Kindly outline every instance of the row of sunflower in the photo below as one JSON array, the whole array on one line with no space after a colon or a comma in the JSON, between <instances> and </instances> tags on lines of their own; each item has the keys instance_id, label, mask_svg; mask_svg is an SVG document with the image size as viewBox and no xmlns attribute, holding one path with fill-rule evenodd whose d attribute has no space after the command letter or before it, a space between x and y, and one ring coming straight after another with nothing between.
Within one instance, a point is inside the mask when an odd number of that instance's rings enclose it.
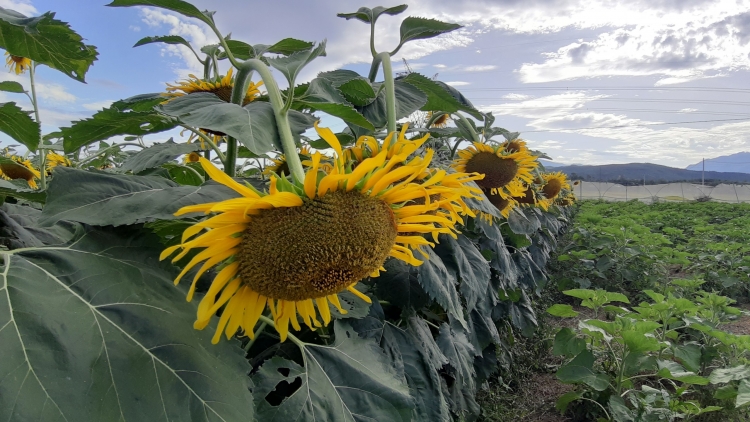
<instances>
[{"instance_id":1,"label":"row of sunflower","mask_svg":"<svg viewBox=\"0 0 750 422\"><path fill-rule=\"evenodd\" d=\"M48 135L33 141L0 127L30 151L24 157L5 151L0 163L2 177L27 184L42 196L29 196L17 185L0 187L6 201L0 208L0 240L4 246L0 301L0 420L328 420L448 421L475 419L481 412L474 398L484 380L513 366L509 337L532 334L536 323L531 301L547 281L545 267L575 197L564 174L543 172L536 153L518 135L493 126L494 116L480 112L454 88L414 73L395 79L390 72L390 58L404 43L449 32L461 26L411 16L403 21L401 43L390 53L373 52L373 70L368 78L346 70L326 71L301 86L294 79L302 67L325 52L325 46L287 38L273 45L254 45L220 36L220 44L201 48L205 73L165 87L165 92L131 97ZM84 77L66 63L96 56L72 30L49 14L31 19L0 7L0 34L32 24L41 32L23 31L3 45L13 72L32 72L41 63L78 79ZM220 35L211 12L202 12L182 0L115 0L110 6L154 5L198 20ZM379 15L399 15L407 7L361 8L339 16L375 25ZM73 47L31 51L23 47L67 31ZM148 145L143 137L173 129L188 131L190 137ZM318 124L323 114L342 119L348 128L338 134ZM279 69L291 88L281 93L269 68ZM135 43L176 42L175 36L156 36ZM381 65L385 81L374 81Z\"/></svg>"}]
</instances>

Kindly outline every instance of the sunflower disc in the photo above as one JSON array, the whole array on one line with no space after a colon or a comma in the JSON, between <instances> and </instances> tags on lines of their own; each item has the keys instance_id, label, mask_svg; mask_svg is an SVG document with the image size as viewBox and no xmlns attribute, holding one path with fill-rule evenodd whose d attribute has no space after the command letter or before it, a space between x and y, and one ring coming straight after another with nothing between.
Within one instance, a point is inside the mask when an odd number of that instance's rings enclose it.
<instances>
[{"instance_id":1,"label":"sunflower disc","mask_svg":"<svg viewBox=\"0 0 750 422\"><path fill-rule=\"evenodd\" d=\"M475 181L481 187L487 189L503 187L513 180L518 173L519 167L515 160L508 158L498 157L496 154L487 152L480 152L467 161L466 166L466 172L472 173L474 172L486 175L483 179Z\"/></svg>"}]
</instances>

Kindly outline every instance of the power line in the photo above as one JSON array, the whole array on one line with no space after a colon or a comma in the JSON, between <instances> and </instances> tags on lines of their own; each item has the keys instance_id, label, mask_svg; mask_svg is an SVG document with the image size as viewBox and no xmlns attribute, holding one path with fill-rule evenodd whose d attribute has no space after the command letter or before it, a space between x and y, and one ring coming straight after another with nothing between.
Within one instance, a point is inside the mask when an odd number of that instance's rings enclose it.
<instances>
[{"instance_id":1,"label":"power line","mask_svg":"<svg viewBox=\"0 0 750 422\"><path fill-rule=\"evenodd\" d=\"M693 111L670 110L652 109L615 108L617 107L605 108L579 107L530 107L529 110L561 110L584 111L596 111L619 112L650 113L681 114L700 114L713 115L736 116L750 116L750 113L726 112L702 111L697 110ZM497 105L494 107L508 107L508 111L523 110L514 105L510 104L508 105Z\"/></svg>"},{"instance_id":2,"label":"power line","mask_svg":"<svg viewBox=\"0 0 750 422\"><path fill-rule=\"evenodd\" d=\"M678 99L649 99L627 98L590 98L585 100L588 102L599 101L635 102L673 103L674 102L696 104L711 104L734 105L750 105L750 102L736 101L706 100ZM515 100L513 99L491 98L472 98L473 101L479 100L486 101L496 101L500 100L511 101L527 101L522 99Z\"/></svg>"},{"instance_id":3,"label":"power line","mask_svg":"<svg viewBox=\"0 0 750 422\"><path fill-rule=\"evenodd\" d=\"M579 91L601 90L602 91L644 91L642 90L657 91L661 90L668 91L713 91L750 93L750 88L736 88L714 87L701 86L695 87L657 87L651 86L635 87L594 87L557 86L541 87L533 87L522 86L513 88L495 87L488 87L466 88L461 89L461 91L513 91L556 90Z\"/></svg>"},{"instance_id":4,"label":"power line","mask_svg":"<svg viewBox=\"0 0 750 422\"><path fill-rule=\"evenodd\" d=\"M706 120L694 121L672 122L659 123L641 124L632 124L603 127L595 127L575 128L561 129L539 130L534 130L522 131L523 133L542 132L551 132L566 131L585 130L608 129L615 129L633 127L641 127L652 126L667 125L684 124L701 123L716 122L739 121L750 121L750 117L745 119L726 119Z\"/></svg>"}]
</instances>

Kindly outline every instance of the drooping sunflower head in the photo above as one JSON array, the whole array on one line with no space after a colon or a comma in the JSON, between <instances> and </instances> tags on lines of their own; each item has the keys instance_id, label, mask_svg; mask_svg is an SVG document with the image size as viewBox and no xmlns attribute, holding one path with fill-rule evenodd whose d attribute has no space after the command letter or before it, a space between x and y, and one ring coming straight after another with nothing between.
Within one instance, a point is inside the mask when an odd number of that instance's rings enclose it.
<instances>
[{"instance_id":1,"label":"drooping sunflower head","mask_svg":"<svg viewBox=\"0 0 750 422\"><path fill-rule=\"evenodd\" d=\"M523 140L518 138L513 140L507 141L501 145L506 152L511 153L518 152L524 150L528 150L527 143Z\"/></svg>"},{"instance_id":2,"label":"drooping sunflower head","mask_svg":"<svg viewBox=\"0 0 750 422\"><path fill-rule=\"evenodd\" d=\"M39 179L41 176L40 172L34 167L30 160L14 155L9 157L8 157L11 161L6 160L0 161L0 177L7 180L24 179L32 189L37 189L36 179Z\"/></svg>"},{"instance_id":3,"label":"drooping sunflower head","mask_svg":"<svg viewBox=\"0 0 750 422\"><path fill-rule=\"evenodd\" d=\"M280 154L276 159L271 158L272 163L266 167L262 173L267 176L274 174L281 176L289 176L291 173L286 158L285 154ZM305 145L300 150L298 153L300 160L309 162L312 157L312 153L309 147Z\"/></svg>"},{"instance_id":4,"label":"drooping sunflower head","mask_svg":"<svg viewBox=\"0 0 750 422\"><path fill-rule=\"evenodd\" d=\"M46 170L47 174L51 174L53 168L58 167L56 166L70 167L71 163L69 159L62 155L57 154L53 152L49 152L46 156Z\"/></svg>"},{"instance_id":5,"label":"drooping sunflower head","mask_svg":"<svg viewBox=\"0 0 750 422\"><path fill-rule=\"evenodd\" d=\"M433 121L430 127L445 128L450 121L450 114L446 113L443 113ZM427 115L428 120L431 120L435 114L434 112L430 111Z\"/></svg>"},{"instance_id":6,"label":"drooping sunflower head","mask_svg":"<svg viewBox=\"0 0 750 422\"><path fill-rule=\"evenodd\" d=\"M562 191L569 191L571 187L565 174L561 172L557 172L553 173L542 173L543 184L541 189L546 199L553 200L558 197Z\"/></svg>"},{"instance_id":7,"label":"drooping sunflower head","mask_svg":"<svg viewBox=\"0 0 750 422\"><path fill-rule=\"evenodd\" d=\"M195 75L190 74L188 79L179 82L175 85L167 84L166 94L163 95L171 98L175 98L193 93L204 92L212 93L224 101L231 102L231 94L235 81L232 76L233 70L231 67L225 76L214 80L205 80L197 78ZM247 92L243 101L243 106L256 99L260 94L259 87L263 85L263 81L256 83L250 82Z\"/></svg>"},{"instance_id":8,"label":"drooping sunflower head","mask_svg":"<svg viewBox=\"0 0 750 422\"><path fill-rule=\"evenodd\" d=\"M533 180L533 172L538 164L535 157L526 149L515 152L508 152L501 146L494 146L476 141L472 146L459 152L459 158L453 162L453 167L460 172L477 173L486 175L483 179L476 182L480 187L494 194L507 195L508 193L506 188L512 181L517 179L528 183Z\"/></svg>"},{"instance_id":9,"label":"drooping sunflower head","mask_svg":"<svg viewBox=\"0 0 750 422\"><path fill-rule=\"evenodd\" d=\"M299 317L312 330L331 321L330 303L343 313L337 294L347 289L366 301L371 300L353 287L357 282L368 275L377 275L385 259L390 256L414 265L423 263L414 257L413 250L433 244L421 234L454 234L456 222L441 202L430 200L436 195L456 205L464 191L452 186L468 174L448 178L445 172L432 174L424 182L416 179L428 169L433 154L430 150L422 157L409 158L409 153L391 151L399 144L384 145L375 156L365 159L354 169L345 164L341 147L333 132L315 125L318 132L335 151L334 164L324 172L321 153L313 154L303 182L293 182L272 175L268 193L263 193L234 181L204 159L199 160L211 178L235 190L239 196L225 201L184 207L176 215L201 211L212 216L185 230L181 244L164 250L163 259L179 251L173 258L174 263L194 249L202 249L183 270L176 280L201 263L188 294L188 300L192 299L198 278L213 266L220 269L199 306L195 329L205 328L214 314L224 307L213 342L218 342L223 331L230 338L240 328L252 339L256 323L267 308L283 341L287 337L289 325L296 330L300 329ZM427 137L413 141L420 146Z\"/></svg>"},{"instance_id":10,"label":"drooping sunflower head","mask_svg":"<svg viewBox=\"0 0 750 422\"><path fill-rule=\"evenodd\" d=\"M552 202L545 198L543 194L537 190L536 185L530 184L525 184L521 195L513 196L513 199L522 207L532 207L537 206L547 211Z\"/></svg>"},{"instance_id":11,"label":"drooping sunflower head","mask_svg":"<svg viewBox=\"0 0 750 422\"><path fill-rule=\"evenodd\" d=\"M12 55L6 52L6 64L11 72L12 71L17 75L24 73L27 70L31 68L32 64L31 60L27 58L19 56Z\"/></svg>"},{"instance_id":12,"label":"drooping sunflower head","mask_svg":"<svg viewBox=\"0 0 750 422\"><path fill-rule=\"evenodd\" d=\"M184 158L184 162L185 164L190 163L195 163L200 161L201 155L197 152L193 151L188 154L186 154Z\"/></svg>"}]
</instances>

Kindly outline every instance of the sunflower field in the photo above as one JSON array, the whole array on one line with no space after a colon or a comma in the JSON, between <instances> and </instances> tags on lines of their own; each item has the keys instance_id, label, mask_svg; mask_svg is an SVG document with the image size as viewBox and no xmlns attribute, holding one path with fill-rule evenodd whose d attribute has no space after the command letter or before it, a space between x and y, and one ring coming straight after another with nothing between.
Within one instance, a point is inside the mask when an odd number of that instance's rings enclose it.
<instances>
[{"instance_id":1,"label":"sunflower field","mask_svg":"<svg viewBox=\"0 0 750 422\"><path fill-rule=\"evenodd\" d=\"M15 421L289 421L444 421L477 419L481 411L474 396L489 377L510 370L514 337L533 334L537 320L531 303L547 282L546 264L559 234L566 230L568 208L575 200L564 174L545 172L520 135L494 125L493 114L480 112L456 88L413 72L395 77L390 60L406 42L437 37L461 26L412 16L401 20L400 43L391 51L375 51L374 28L379 17L400 15L408 6L364 8L338 16L371 26L372 69L366 76L344 69L327 71L302 84L297 77L307 64L325 55L327 45L288 38L271 45L251 44L222 35L210 13L181 0L113 0L110 7L155 6L199 21L214 31L221 43L197 47L176 35L144 37L135 46L163 43L189 47L204 66L204 74L166 85L163 91L126 98L53 133L41 134L34 72L53 69L81 82L99 53L52 11L32 18L0 6L0 41L9 71L29 77L30 93L19 82L0 81L0 91L28 97L33 110L25 110L15 102L0 103L0 130L13 140L0 157L0 257L0 420ZM154 144L145 137L179 128L185 137ZM319 124L322 115L342 120L348 128L338 134Z\"/></svg>"}]
</instances>

